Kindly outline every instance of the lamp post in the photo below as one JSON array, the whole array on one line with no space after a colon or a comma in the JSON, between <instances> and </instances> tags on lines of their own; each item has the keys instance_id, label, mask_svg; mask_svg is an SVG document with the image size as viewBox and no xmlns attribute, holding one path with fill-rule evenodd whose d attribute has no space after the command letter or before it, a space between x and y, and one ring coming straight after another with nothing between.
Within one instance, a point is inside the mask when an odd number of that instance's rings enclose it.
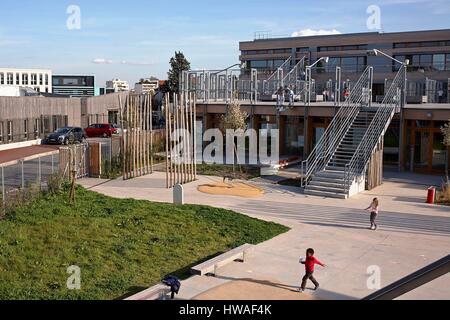
<instances>
[{"instance_id":1,"label":"lamp post","mask_svg":"<svg viewBox=\"0 0 450 320\"><path fill-rule=\"evenodd\" d=\"M401 61L377 49L367 50L367 56L377 56L381 55L401 65L400 71L404 73L404 78L402 91L403 93L403 98L400 105L400 118L399 149L399 171L402 172L403 170L403 164L404 160L403 152L405 151L404 140L405 133L404 114L404 108L407 102L407 67L409 64L409 60Z\"/></svg>"},{"instance_id":2,"label":"lamp post","mask_svg":"<svg viewBox=\"0 0 450 320\"><path fill-rule=\"evenodd\" d=\"M311 97L312 75L312 70L319 62L324 61L326 65L329 61L329 57L320 57L316 62L311 65L306 67L305 74L305 82L306 86L305 95L305 104L304 127L304 137L305 137L303 153L303 159L307 159L306 158L309 152L309 124L308 126L309 118L309 110L311 102Z\"/></svg>"}]
</instances>

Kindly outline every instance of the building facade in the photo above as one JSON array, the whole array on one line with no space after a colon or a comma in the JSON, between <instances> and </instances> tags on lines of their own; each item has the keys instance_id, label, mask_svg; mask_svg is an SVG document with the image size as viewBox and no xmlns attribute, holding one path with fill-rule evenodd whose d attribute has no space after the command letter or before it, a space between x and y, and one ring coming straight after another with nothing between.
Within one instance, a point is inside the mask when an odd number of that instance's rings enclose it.
<instances>
[{"instance_id":1,"label":"building facade","mask_svg":"<svg viewBox=\"0 0 450 320\"><path fill-rule=\"evenodd\" d=\"M53 75L52 80L52 86L53 94L71 97L90 97L95 96L95 76L81 75Z\"/></svg>"},{"instance_id":2,"label":"building facade","mask_svg":"<svg viewBox=\"0 0 450 320\"><path fill-rule=\"evenodd\" d=\"M241 70L242 86L232 90L225 95L229 99L252 96L252 99L242 98L241 106L248 114L248 127L255 129L279 129L281 156L288 159L304 160L314 148L332 121L339 107L333 100L324 99L324 94L336 92L336 67L341 67L341 102L345 99L343 92L351 89L368 65L373 67L372 100L374 104L381 102L397 73L401 65L381 55L374 56L368 53L377 49L401 61L409 60L405 92L406 106L396 113L384 137L383 148L383 159L385 168L431 174L442 174L450 165L449 148L444 145L441 128L450 118L450 29L444 30L390 33L369 33L253 40L240 43L240 59L245 68ZM314 85L312 103L297 102L293 108L281 110L277 108L277 101L260 99L257 90L265 80L269 80L288 60L291 69L303 60L306 67L325 57L311 70ZM199 99L197 107L198 120L203 122L203 129L219 128L222 115L227 112L227 102L223 102L214 91L208 93L209 100ZM208 79L207 87L225 80L230 74L223 75L221 79L215 81L214 73L203 75L199 73L192 83L199 83L204 78ZM258 82L251 78L246 85L246 75L255 74L256 69ZM203 94L205 86L200 85L197 94ZM304 75L299 74L299 80L305 82ZM247 94L252 89L251 95Z\"/></svg>"},{"instance_id":3,"label":"building facade","mask_svg":"<svg viewBox=\"0 0 450 320\"><path fill-rule=\"evenodd\" d=\"M341 66L343 80L349 85L356 80L364 69L369 65L374 67L374 82L373 91L374 99L378 96L383 96L386 88L386 79L392 79L400 65L389 60L382 56L372 56L367 54L368 50L378 49L401 61L409 60L408 75L408 103L450 103L449 87L450 71L450 29L441 30L389 33L367 33L267 39L241 42L240 47L241 54L240 59L249 69L256 68L261 76L270 75L290 57L293 65L305 57L305 65L310 65L322 57L329 57L329 63L322 62L312 70L317 86L316 91L321 93L325 89L330 79L334 80L336 67Z\"/></svg>"},{"instance_id":4,"label":"building facade","mask_svg":"<svg viewBox=\"0 0 450 320\"><path fill-rule=\"evenodd\" d=\"M112 79L114 80L107 81L106 84L106 88L111 91L111 89L113 89L112 91L115 92L129 91L130 90L129 83L126 81L125 81L118 79Z\"/></svg>"},{"instance_id":5,"label":"building facade","mask_svg":"<svg viewBox=\"0 0 450 320\"><path fill-rule=\"evenodd\" d=\"M52 76L52 71L47 69L27 69L5 68L0 68L0 87L2 88L0 95L7 96L21 96L21 88L29 88L37 92L44 93L52 93L52 86L51 82Z\"/></svg>"},{"instance_id":6,"label":"building facade","mask_svg":"<svg viewBox=\"0 0 450 320\"><path fill-rule=\"evenodd\" d=\"M135 84L135 89L134 89L137 94L148 94L155 93L155 92L159 87L159 79L153 78L149 78L151 79L146 79L140 82Z\"/></svg>"}]
</instances>

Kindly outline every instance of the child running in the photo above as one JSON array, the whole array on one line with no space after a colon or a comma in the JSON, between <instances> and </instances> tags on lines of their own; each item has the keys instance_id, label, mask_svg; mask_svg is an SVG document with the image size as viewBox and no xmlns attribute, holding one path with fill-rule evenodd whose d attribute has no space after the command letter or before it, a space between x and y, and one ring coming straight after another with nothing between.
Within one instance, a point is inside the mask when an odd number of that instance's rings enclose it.
<instances>
[{"instance_id":1,"label":"child running","mask_svg":"<svg viewBox=\"0 0 450 320\"><path fill-rule=\"evenodd\" d=\"M370 219L371 226L370 229L373 230L377 230L378 226L376 222L379 212L379 202L378 198L374 198L371 204L366 210L371 212Z\"/></svg>"},{"instance_id":2,"label":"child running","mask_svg":"<svg viewBox=\"0 0 450 320\"><path fill-rule=\"evenodd\" d=\"M320 286L318 282L315 278L314 275L315 265L317 264L323 267L327 266L314 257L315 251L311 248L307 250L306 255L306 259L301 259L301 263L305 265L306 274L303 278L302 282L301 287L299 290L300 294L301 293L305 290L306 286L308 280L311 280L315 286L315 290L317 290Z\"/></svg>"}]
</instances>

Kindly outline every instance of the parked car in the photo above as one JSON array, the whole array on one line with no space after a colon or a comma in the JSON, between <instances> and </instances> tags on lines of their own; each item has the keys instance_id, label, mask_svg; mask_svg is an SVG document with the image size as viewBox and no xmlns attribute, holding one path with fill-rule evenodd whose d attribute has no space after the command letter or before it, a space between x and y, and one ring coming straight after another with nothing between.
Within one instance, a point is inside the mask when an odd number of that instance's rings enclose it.
<instances>
[{"instance_id":1,"label":"parked car","mask_svg":"<svg viewBox=\"0 0 450 320\"><path fill-rule=\"evenodd\" d=\"M86 133L82 128L78 127L66 127L58 129L54 132L48 135L44 141L44 144L59 144L64 145L73 144L77 142L83 143L87 137Z\"/></svg>"},{"instance_id":2,"label":"parked car","mask_svg":"<svg viewBox=\"0 0 450 320\"><path fill-rule=\"evenodd\" d=\"M119 134L119 129L116 125L110 124L93 124L86 128L85 131L88 137L92 138L93 137L102 137L106 138L107 137L111 137L112 135Z\"/></svg>"}]
</instances>

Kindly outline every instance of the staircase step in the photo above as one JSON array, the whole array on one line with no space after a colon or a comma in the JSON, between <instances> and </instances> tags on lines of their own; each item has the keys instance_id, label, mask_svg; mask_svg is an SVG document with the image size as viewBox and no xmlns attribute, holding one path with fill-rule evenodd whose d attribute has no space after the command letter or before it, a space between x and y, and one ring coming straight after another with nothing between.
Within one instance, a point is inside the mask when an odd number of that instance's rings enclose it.
<instances>
[{"instance_id":1,"label":"staircase step","mask_svg":"<svg viewBox=\"0 0 450 320\"><path fill-rule=\"evenodd\" d=\"M347 195L339 193L327 192L313 190L309 190L305 189L304 194L313 196L324 197L342 199L347 199Z\"/></svg>"},{"instance_id":2,"label":"staircase step","mask_svg":"<svg viewBox=\"0 0 450 320\"><path fill-rule=\"evenodd\" d=\"M332 185L321 186L309 184L306 188L306 190L318 191L325 192L330 192L338 194L345 194L344 186L336 187L330 186Z\"/></svg>"},{"instance_id":3,"label":"staircase step","mask_svg":"<svg viewBox=\"0 0 450 320\"><path fill-rule=\"evenodd\" d=\"M344 183L329 182L317 181L314 180L310 182L309 186L329 187L333 188L342 189L344 188Z\"/></svg>"}]
</instances>

